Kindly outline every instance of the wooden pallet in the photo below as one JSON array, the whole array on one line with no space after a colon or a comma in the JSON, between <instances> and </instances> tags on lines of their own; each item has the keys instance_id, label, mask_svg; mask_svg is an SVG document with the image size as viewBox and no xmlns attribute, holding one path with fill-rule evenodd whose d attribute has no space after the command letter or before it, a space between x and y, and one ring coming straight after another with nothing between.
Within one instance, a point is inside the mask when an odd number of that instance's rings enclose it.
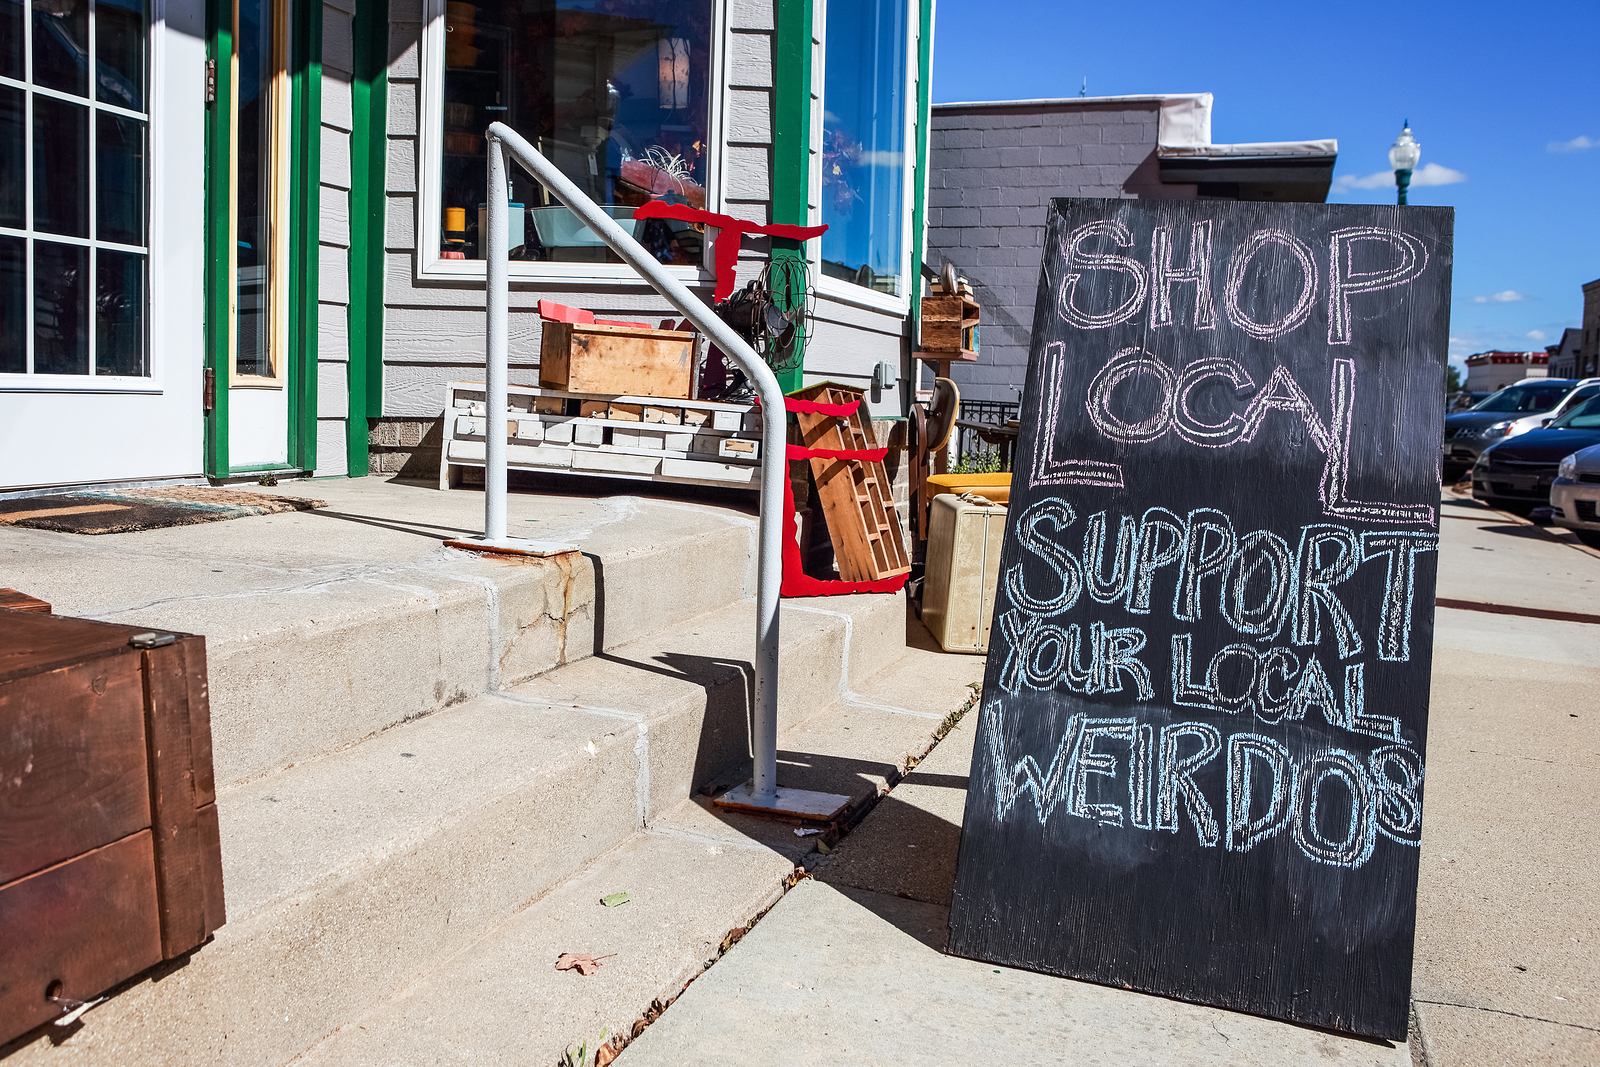
<instances>
[{"instance_id":1,"label":"wooden pallet","mask_svg":"<svg viewBox=\"0 0 1600 1067\"><path fill-rule=\"evenodd\" d=\"M891 486L883 463L815 457L809 461L831 537L841 578L847 581L875 581L910 572L910 564L895 511ZM863 402L848 419L818 414L796 413L803 446L843 451L879 448ZM793 394L798 398L832 404L848 404L863 400L863 390L831 383L820 383Z\"/></svg>"}]
</instances>

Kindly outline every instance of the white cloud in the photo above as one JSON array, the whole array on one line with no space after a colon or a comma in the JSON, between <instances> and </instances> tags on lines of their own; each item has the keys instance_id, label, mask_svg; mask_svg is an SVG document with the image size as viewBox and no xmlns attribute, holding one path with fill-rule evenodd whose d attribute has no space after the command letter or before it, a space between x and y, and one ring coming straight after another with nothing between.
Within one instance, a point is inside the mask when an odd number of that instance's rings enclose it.
<instances>
[{"instance_id":1,"label":"white cloud","mask_svg":"<svg viewBox=\"0 0 1600 1067\"><path fill-rule=\"evenodd\" d=\"M1439 186L1459 183L1467 181L1467 176L1462 172L1430 162L1414 172L1411 183L1414 186Z\"/></svg>"},{"instance_id":2,"label":"white cloud","mask_svg":"<svg viewBox=\"0 0 1600 1067\"><path fill-rule=\"evenodd\" d=\"M1568 141L1560 142L1550 142L1547 146L1548 151L1556 153L1567 153L1583 151L1593 148L1600 147L1600 140L1594 139L1584 135L1580 135Z\"/></svg>"},{"instance_id":3,"label":"white cloud","mask_svg":"<svg viewBox=\"0 0 1600 1067\"><path fill-rule=\"evenodd\" d=\"M1530 339L1536 341L1542 341L1546 340L1546 333L1541 330L1535 329L1527 332L1526 336Z\"/></svg>"},{"instance_id":4,"label":"white cloud","mask_svg":"<svg viewBox=\"0 0 1600 1067\"><path fill-rule=\"evenodd\" d=\"M873 150L861 152L859 158L860 165L874 167L900 167L904 165L904 155L900 152Z\"/></svg>"},{"instance_id":5,"label":"white cloud","mask_svg":"<svg viewBox=\"0 0 1600 1067\"><path fill-rule=\"evenodd\" d=\"M1472 298L1473 303L1502 303L1523 302L1528 299L1525 295L1512 290L1506 290L1489 295L1480 295Z\"/></svg>"},{"instance_id":6,"label":"white cloud","mask_svg":"<svg viewBox=\"0 0 1600 1067\"><path fill-rule=\"evenodd\" d=\"M1395 187L1395 176L1393 170L1385 170L1362 177L1342 175L1334 179L1330 192L1334 194L1347 194L1356 190L1390 188ZM1414 186L1436 186L1452 184L1467 181L1467 176L1462 172L1430 162L1414 172L1410 184Z\"/></svg>"}]
</instances>

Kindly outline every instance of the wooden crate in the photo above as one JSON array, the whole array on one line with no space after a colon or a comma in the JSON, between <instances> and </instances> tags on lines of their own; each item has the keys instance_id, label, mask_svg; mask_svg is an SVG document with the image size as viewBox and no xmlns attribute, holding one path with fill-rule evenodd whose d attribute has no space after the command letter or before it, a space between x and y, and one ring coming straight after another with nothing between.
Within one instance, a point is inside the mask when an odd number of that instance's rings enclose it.
<instances>
[{"instance_id":1,"label":"wooden crate","mask_svg":"<svg viewBox=\"0 0 1600 1067\"><path fill-rule=\"evenodd\" d=\"M577 323L544 321L541 346L540 387L580 393L623 394L639 396L689 399L695 367L694 333Z\"/></svg>"},{"instance_id":2,"label":"wooden crate","mask_svg":"<svg viewBox=\"0 0 1600 1067\"><path fill-rule=\"evenodd\" d=\"M847 581L874 581L910 572L910 563L895 511L891 485L883 463L813 457L810 462L831 537L841 578ZM864 402L848 418L802 413L796 415L804 447L840 450L860 450L878 447ZM863 390L831 383L820 383L794 394L803 399L832 404L847 404L862 400Z\"/></svg>"},{"instance_id":3,"label":"wooden crate","mask_svg":"<svg viewBox=\"0 0 1600 1067\"><path fill-rule=\"evenodd\" d=\"M0 1001L0 1044L64 1013L50 995L82 1002L158 963L194 949L225 921L219 833L215 803L204 638L159 633L157 647L142 648L144 629L0 608L0 804Z\"/></svg>"},{"instance_id":4,"label":"wooden crate","mask_svg":"<svg viewBox=\"0 0 1600 1067\"><path fill-rule=\"evenodd\" d=\"M920 320L921 350L936 358L940 355L950 359L975 358L975 354L966 342L968 331L979 324L980 310L978 303L966 293L948 294L940 293L922 298Z\"/></svg>"}]
</instances>

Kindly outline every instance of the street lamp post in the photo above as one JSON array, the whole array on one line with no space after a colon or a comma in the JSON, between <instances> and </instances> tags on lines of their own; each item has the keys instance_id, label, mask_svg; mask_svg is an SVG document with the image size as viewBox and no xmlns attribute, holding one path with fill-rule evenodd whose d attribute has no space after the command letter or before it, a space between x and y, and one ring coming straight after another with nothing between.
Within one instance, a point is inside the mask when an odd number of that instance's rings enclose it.
<instances>
[{"instance_id":1,"label":"street lamp post","mask_svg":"<svg viewBox=\"0 0 1600 1067\"><path fill-rule=\"evenodd\" d=\"M1421 144L1414 139L1408 119L1389 152L1389 160L1394 171L1398 191L1397 204L1403 206L1407 204L1407 196L1412 174L1420 159Z\"/></svg>"}]
</instances>

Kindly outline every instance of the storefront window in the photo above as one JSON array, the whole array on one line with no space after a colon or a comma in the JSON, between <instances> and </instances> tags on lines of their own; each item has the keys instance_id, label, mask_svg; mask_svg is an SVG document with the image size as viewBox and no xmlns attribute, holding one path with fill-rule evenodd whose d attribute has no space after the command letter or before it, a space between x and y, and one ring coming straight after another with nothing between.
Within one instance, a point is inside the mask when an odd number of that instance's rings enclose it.
<instances>
[{"instance_id":1,"label":"storefront window","mask_svg":"<svg viewBox=\"0 0 1600 1067\"><path fill-rule=\"evenodd\" d=\"M822 164L821 220L831 228L821 238L822 274L890 295L906 293L904 281L906 165L905 160L908 32L906 0L838 0L827 5Z\"/></svg>"},{"instance_id":2,"label":"storefront window","mask_svg":"<svg viewBox=\"0 0 1600 1067\"><path fill-rule=\"evenodd\" d=\"M148 265L146 204L148 121L145 101L147 21L143 0L32 0L29 4L0 0L0 185L0 375L149 377L145 320Z\"/></svg>"},{"instance_id":3,"label":"storefront window","mask_svg":"<svg viewBox=\"0 0 1600 1067\"><path fill-rule=\"evenodd\" d=\"M442 156L440 167L440 246L445 259L479 259L484 251L480 231L486 180L484 130L497 120L514 128L626 227L635 207L655 198L705 208L711 88L712 0L450 0L445 3ZM619 260L566 209L520 168L512 167L510 247L513 260L603 263ZM687 224L651 220L635 224L634 235L664 263L694 265L700 262L702 237Z\"/></svg>"}]
</instances>

